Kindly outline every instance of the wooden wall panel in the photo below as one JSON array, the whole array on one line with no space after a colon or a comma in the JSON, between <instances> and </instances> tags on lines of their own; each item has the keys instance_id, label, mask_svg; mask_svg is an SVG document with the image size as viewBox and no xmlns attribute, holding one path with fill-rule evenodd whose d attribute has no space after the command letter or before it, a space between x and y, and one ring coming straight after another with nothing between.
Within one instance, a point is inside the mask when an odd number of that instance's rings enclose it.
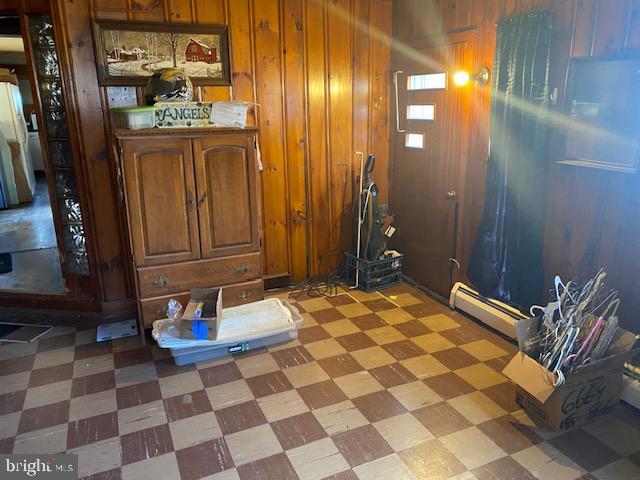
<instances>
[{"instance_id":1,"label":"wooden wall panel","mask_svg":"<svg viewBox=\"0 0 640 480\"><path fill-rule=\"evenodd\" d=\"M163 0L132 0L131 3L132 19L138 21L145 21L156 22L164 20Z\"/></svg>"},{"instance_id":2,"label":"wooden wall panel","mask_svg":"<svg viewBox=\"0 0 640 480\"><path fill-rule=\"evenodd\" d=\"M231 41L232 67L233 99L255 103L256 99L254 81L254 48L255 38L252 26L252 0L233 0L228 3L229 33ZM250 108L248 119L249 124L255 125L254 109Z\"/></svg>"},{"instance_id":3,"label":"wooden wall panel","mask_svg":"<svg viewBox=\"0 0 640 480\"><path fill-rule=\"evenodd\" d=\"M331 160L329 164L329 186L331 194L329 195L330 213L330 254L341 261L345 250L349 248L351 243L351 213L353 180L352 175L353 156L351 113L352 109L351 70L351 37L350 32L351 0L333 0L327 4L329 22L327 28L328 90L329 94L328 115L330 137L329 142L329 154Z\"/></svg>"},{"instance_id":4,"label":"wooden wall panel","mask_svg":"<svg viewBox=\"0 0 640 480\"><path fill-rule=\"evenodd\" d=\"M378 186L379 198L381 202L388 202L390 185L389 178L389 167L390 130L393 126L389 116L391 98L389 94L391 87L391 44L392 26L389 20L392 16L392 4L391 0L375 2L371 7L371 22L373 30L370 40L369 54L370 58L370 103L369 107L370 115L370 127L365 130L369 137L369 151L376 155L376 167L374 171L374 179Z\"/></svg>"},{"instance_id":5,"label":"wooden wall panel","mask_svg":"<svg viewBox=\"0 0 640 480\"><path fill-rule=\"evenodd\" d=\"M359 151L365 153L372 151L369 144L369 132L371 123L371 103L372 93L369 74L373 58L371 46L371 38L372 30L376 28L373 24L373 12L367 0L354 0L354 7L353 14L355 27L353 33L353 50L360 53L353 56L352 97L352 133L354 152ZM356 160L354 165L356 176L359 176L359 165Z\"/></svg>"},{"instance_id":6,"label":"wooden wall panel","mask_svg":"<svg viewBox=\"0 0 640 480\"><path fill-rule=\"evenodd\" d=\"M229 6L228 7L229 0L195 0L193 4L194 18L195 23L229 24L228 12ZM203 101L226 101L230 100L231 96L230 88L225 86L211 86L209 87L199 87L200 97Z\"/></svg>"},{"instance_id":7,"label":"wooden wall panel","mask_svg":"<svg viewBox=\"0 0 640 480\"><path fill-rule=\"evenodd\" d=\"M308 269L307 254L307 222L308 216L305 126L305 71L303 17L303 0L285 0L283 4L284 10L282 18L284 61L283 70L283 85L285 97L285 144L287 155L288 179L288 191L289 197L287 203L288 217L290 273L293 278L306 278Z\"/></svg>"},{"instance_id":8,"label":"wooden wall panel","mask_svg":"<svg viewBox=\"0 0 640 480\"><path fill-rule=\"evenodd\" d=\"M100 290L95 300L109 302L123 299L132 294L132 284L125 279L126 268L125 263L124 241L120 229L120 222L115 191L113 187L114 172L110 163L108 147L103 135L80 135L81 164L88 191L89 218L84 219L89 232L93 231L93 238L87 237L88 248L93 248L98 261ZM73 90L75 94L73 101L79 132L90 131L104 126L104 118L102 114L101 93L97 87L96 72L94 65L94 56L90 25L81 20L86 14L85 6L71 0L60 0L55 8L60 8L64 12L63 17L69 19L61 48L65 48L72 66ZM60 40L64 35L56 35Z\"/></svg>"},{"instance_id":9,"label":"wooden wall panel","mask_svg":"<svg viewBox=\"0 0 640 480\"><path fill-rule=\"evenodd\" d=\"M592 55L597 55L610 54L623 49L626 35L626 30L630 1L628 0L600 0L597 12L595 30L593 36L593 48Z\"/></svg>"},{"instance_id":10,"label":"wooden wall panel","mask_svg":"<svg viewBox=\"0 0 640 480\"><path fill-rule=\"evenodd\" d=\"M172 22L185 22L190 23L195 22L194 10L192 2L189 0L168 0L168 11L165 11L165 20L168 20Z\"/></svg>"},{"instance_id":11,"label":"wooden wall panel","mask_svg":"<svg viewBox=\"0 0 640 480\"><path fill-rule=\"evenodd\" d=\"M640 264L640 218L637 213L640 206L640 174L631 175L555 164L559 157L558 139L553 136L546 160L550 165L547 216L545 235L545 268L549 287L556 272L566 278L592 275L600 266L608 272L608 285L619 290L622 300L620 313L624 326L640 333L640 323L636 313L640 308L640 297L635 292ZM495 42L495 23L508 16L539 10L552 10L555 14L551 89L558 88L558 104L553 107L555 113L561 113L562 97L569 57L608 54L640 48L640 0L489 0L470 4L465 0L448 0L444 3L430 2L438 8L437 19L426 23L423 18L430 6L418 0L395 0L394 5L394 34L409 43L419 37L443 33L441 29L452 30L467 28L481 28L483 37L485 61L491 61ZM470 158L462 216L461 237L461 256L466 269L482 209L485 168L479 163L485 154L488 131L483 120L489 118L489 104L485 103L478 114L480 121L470 136L470 153L479 159Z\"/></svg>"},{"instance_id":12,"label":"wooden wall panel","mask_svg":"<svg viewBox=\"0 0 640 480\"><path fill-rule=\"evenodd\" d=\"M354 150L374 151L378 159L375 176L380 186L382 199L386 197L388 164L388 125L391 0L92 0L88 2L74 2L74 21L83 29L89 28L90 18L199 23L223 23L229 26L232 63L232 87L202 87L196 89L196 98L211 101L237 99L257 104L249 113L249 123L260 126L259 141L263 165L263 198L265 271L268 276L289 276L296 281L334 267L351 244L351 204L355 187ZM104 111L111 105L133 104L141 91L126 87L98 88L93 77L83 82L100 92ZM108 127L108 117L105 113L103 120Z\"/></svg>"},{"instance_id":13,"label":"wooden wall panel","mask_svg":"<svg viewBox=\"0 0 640 480\"><path fill-rule=\"evenodd\" d=\"M227 4L229 0L195 0L193 5L194 13L194 18L196 23L211 23L228 24L228 17L227 13L229 8Z\"/></svg>"},{"instance_id":14,"label":"wooden wall panel","mask_svg":"<svg viewBox=\"0 0 640 480\"><path fill-rule=\"evenodd\" d=\"M264 169L262 176L263 190L264 236L263 246L266 260L265 275L276 275L288 272L288 255L287 180L285 147L283 139L284 129L282 83L282 50L279 11L278 2L254 2L255 53L256 59L256 88L257 92L259 139Z\"/></svg>"},{"instance_id":15,"label":"wooden wall panel","mask_svg":"<svg viewBox=\"0 0 640 480\"><path fill-rule=\"evenodd\" d=\"M326 61L326 15L324 2L311 1L306 3L305 16L305 43L307 94L307 118L314 121L307 125L308 158L309 168L309 192L311 200L310 212L311 216L310 233L310 255L312 259L318 258L317 262L311 262L310 275L317 275L322 267L327 274L324 254L331 251L329 236L330 228L330 215L327 202L330 192L328 184L328 175L330 159L328 152L328 142L327 79L328 75Z\"/></svg>"},{"instance_id":16,"label":"wooden wall panel","mask_svg":"<svg viewBox=\"0 0 640 480\"><path fill-rule=\"evenodd\" d=\"M550 171L552 193L548 200L545 248L545 266L548 273L558 272L565 277L592 275L597 268L604 267L609 276L608 284L621 290L622 303L620 312L625 326L640 332L640 323L634 314L640 306L640 301L634 291L635 274L640 263L640 246L636 239L640 228L640 221L634 211L640 201L639 176L559 165L552 162ZM638 33L638 27L631 12L632 1L571 1L574 21L563 19L556 22L556 30L566 32L572 39L571 48L556 48L560 52L570 52L574 56L584 56L610 54L623 51ZM555 77L558 84L564 80L569 53L565 53L562 68L556 68ZM560 154L557 144L553 144L549 156L549 161L557 160Z\"/></svg>"},{"instance_id":17,"label":"wooden wall panel","mask_svg":"<svg viewBox=\"0 0 640 480\"><path fill-rule=\"evenodd\" d=\"M595 26L595 21L599 8L599 0L578 0L577 7L574 12L573 29L573 39L571 52L571 56L590 56L593 50L593 37Z\"/></svg>"}]
</instances>

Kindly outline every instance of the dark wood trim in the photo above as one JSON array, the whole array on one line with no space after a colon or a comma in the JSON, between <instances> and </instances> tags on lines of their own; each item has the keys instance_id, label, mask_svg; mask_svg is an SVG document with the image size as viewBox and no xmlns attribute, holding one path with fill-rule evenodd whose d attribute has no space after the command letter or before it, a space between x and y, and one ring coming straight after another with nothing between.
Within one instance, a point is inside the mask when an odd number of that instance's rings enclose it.
<instances>
[{"instance_id":1,"label":"dark wood trim","mask_svg":"<svg viewBox=\"0 0 640 480\"><path fill-rule=\"evenodd\" d=\"M136 297L137 288L134 278L134 267L127 218L121 167L118 159L121 155L119 142L114 142L113 130L110 115L106 114L104 117L104 129L106 152L108 163L108 167L112 178L115 191L114 200L117 206L116 213L120 234L119 239L122 258L122 266L125 283L125 290L128 298L133 299ZM104 110L109 107L107 89L100 88L100 100Z\"/></svg>"},{"instance_id":2,"label":"dark wood trim","mask_svg":"<svg viewBox=\"0 0 640 480\"><path fill-rule=\"evenodd\" d=\"M40 308L20 308L0 306L0 317L5 321L9 321L18 323L76 327L81 329L88 328L94 328L98 325L131 319L135 318L135 314L128 310L115 310L108 312L80 312L72 310L44 310Z\"/></svg>"},{"instance_id":3,"label":"dark wood trim","mask_svg":"<svg viewBox=\"0 0 640 480\"><path fill-rule=\"evenodd\" d=\"M2 63L2 67L8 68L11 70L13 70L16 76L20 80L28 80L30 83L32 80L30 75L29 66L26 64L12 64Z\"/></svg>"},{"instance_id":4,"label":"dark wood trim","mask_svg":"<svg viewBox=\"0 0 640 480\"><path fill-rule=\"evenodd\" d=\"M51 5L49 0L22 0L22 2L25 13L33 15L40 14L47 14L51 12Z\"/></svg>"},{"instance_id":5,"label":"dark wood trim","mask_svg":"<svg viewBox=\"0 0 640 480\"><path fill-rule=\"evenodd\" d=\"M67 294L44 294L16 291L11 291L5 290L0 292L0 306L13 307L38 308L46 305L48 308L57 309L71 308L71 305L76 305L91 304L90 308L83 308L86 310L96 310L96 304L89 298L79 298L70 296Z\"/></svg>"},{"instance_id":6,"label":"dark wood trim","mask_svg":"<svg viewBox=\"0 0 640 480\"><path fill-rule=\"evenodd\" d=\"M207 127L185 128L180 127L172 128L158 128L131 130L127 129L115 129L113 133L116 138L129 138L155 136L165 138L168 136L186 136L190 137L197 136L207 136L213 133L234 133L257 132L259 128L252 126L248 126L244 128L234 127Z\"/></svg>"},{"instance_id":7,"label":"dark wood trim","mask_svg":"<svg viewBox=\"0 0 640 480\"><path fill-rule=\"evenodd\" d=\"M415 49L435 47L464 41L468 38L467 34L470 32L480 30L477 25L470 26L436 33L425 36L415 38L407 42L411 47Z\"/></svg>"},{"instance_id":8,"label":"dark wood trim","mask_svg":"<svg viewBox=\"0 0 640 480\"><path fill-rule=\"evenodd\" d=\"M276 289L286 287L291 284L290 274L277 274L275 275L264 276L264 290Z\"/></svg>"},{"instance_id":9,"label":"dark wood trim","mask_svg":"<svg viewBox=\"0 0 640 480\"><path fill-rule=\"evenodd\" d=\"M44 308L52 310L76 310L82 312L106 312L121 311L130 315L135 313L135 299L131 298L109 302L98 302L94 297L80 297L62 294L58 295L52 294L43 294L5 290L0 292L0 307L27 308Z\"/></svg>"},{"instance_id":10,"label":"dark wood trim","mask_svg":"<svg viewBox=\"0 0 640 480\"><path fill-rule=\"evenodd\" d=\"M37 310L42 309L46 304L46 310L65 311L65 310L78 312L89 313L118 313L128 318L134 318L137 314L137 308L135 298L129 298L122 300L115 300L111 302L96 302L94 298L74 297L66 295L52 295L23 292L10 292L4 291L0 293L0 311L4 308L22 308L32 310Z\"/></svg>"},{"instance_id":11,"label":"dark wood trim","mask_svg":"<svg viewBox=\"0 0 640 480\"><path fill-rule=\"evenodd\" d=\"M428 295L440 303L447 306L449 305L448 299L442 296L430 289L418 283L411 278L405 275L402 275L404 281L417 289L422 292Z\"/></svg>"},{"instance_id":12,"label":"dark wood trim","mask_svg":"<svg viewBox=\"0 0 640 480\"><path fill-rule=\"evenodd\" d=\"M137 314L137 303L134 297L125 299L103 302L100 305L100 310L105 313L114 312L112 313L119 312L125 313L131 317L135 317Z\"/></svg>"}]
</instances>

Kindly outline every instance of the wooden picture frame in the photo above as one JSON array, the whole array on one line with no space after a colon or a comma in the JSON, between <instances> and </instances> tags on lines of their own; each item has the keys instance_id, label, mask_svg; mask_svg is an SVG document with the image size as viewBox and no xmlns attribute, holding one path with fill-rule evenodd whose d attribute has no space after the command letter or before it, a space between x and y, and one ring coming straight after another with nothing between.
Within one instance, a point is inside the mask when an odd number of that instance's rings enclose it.
<instances>
[{"instance_id":1,"label":"wooden picture frame","mask_svg":"<svg viewBox=\"0 0 640 480\"><path fill-rule=\"evenodd\" d=\"M607 57L580 57L571 59L568 70L564 101L564 111L566 124L563 129L562 156L558 163L629 173L636 173L640 162L640 56L609 56Z\"/></svg>"},{"instance_id":2,"label":"wooden picture frame","mask_svg":"<svg viewBox=\"0 0 640 480\"><path fill-rule=\"evenodd\" d=\"M97 20L92 23L94 45L99 84L103 86L145 86L154 71L160 68L174 66L185 71L194 85L208 86L218 85L231 86L231 71L228 27L224 25L210 24L180 24L137 22L127 22L111 20Z\"/></svg>"}]
</instances>

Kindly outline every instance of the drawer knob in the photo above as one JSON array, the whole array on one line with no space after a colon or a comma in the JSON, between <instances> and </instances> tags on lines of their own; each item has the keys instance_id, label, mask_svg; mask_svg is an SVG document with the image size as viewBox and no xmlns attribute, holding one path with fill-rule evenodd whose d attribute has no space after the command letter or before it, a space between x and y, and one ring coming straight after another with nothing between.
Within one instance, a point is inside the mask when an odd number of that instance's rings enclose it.
<instances>
[{"instance_id":1,"label":"drawer knob","mask_svg":"<svg viewBox=\"0 0 640 480\"><path fill-rule=\"evenodd\" d=\"M158 309L156 313L161 317L166 317L167 312L167 308L165 307Z\"/></svg>"},{"instance_id":2,"label":"drawer knob","mask_svg":"<svg viewBox=\"0 0 640 480\"><path fill-rule=\"evenodd\" d=\"M249 272L250 268L247 264L241 264L236 267L236 273L241 274L243 274Z\"/></svg>"},{"instance_id":3,"label":"drawer knob","mask_svg":"<svg viewBox=\"0 0 640 480\"><path fill-rule=\"evenodd\" d=\"M242 300L243 301L249 298L249 293L245 291L243 292L242 292L238 295L238 299Z\"/></svg>"},{"instance_id":4,"label":"drawer knob","mask_svg":"<svg viewBox=\"0 0 640 480\"><path fill-rule=\"evenodd\" d=\"M162 275L158 277L153 281L153 285L157 288L163 288L167 286L168 284L168 280Z\"/></svg>"}]
</instances>

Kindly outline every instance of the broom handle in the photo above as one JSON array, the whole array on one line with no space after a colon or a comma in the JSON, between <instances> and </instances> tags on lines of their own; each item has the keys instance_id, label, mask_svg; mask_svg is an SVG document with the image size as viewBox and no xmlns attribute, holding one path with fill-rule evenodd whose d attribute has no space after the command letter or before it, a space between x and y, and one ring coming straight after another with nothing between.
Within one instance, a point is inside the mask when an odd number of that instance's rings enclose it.
<instances>
[{"instance_id":1,"label":"broom handle","mask_svg":"<svg viewBox=\"0 0 640 480\"><path fill-rule=\"evenodd\" d=\"M357 244L357 256L356 267L355 284L353 288L357 288L359 285L359 266L360 254L361 232L361 228L363 220L362 215L362 192L363 186L364 164L364 153L359 151L355 152L356 157L360 156L360 172L358 200L358 221Z\"/></svg>"}]
</instances>

